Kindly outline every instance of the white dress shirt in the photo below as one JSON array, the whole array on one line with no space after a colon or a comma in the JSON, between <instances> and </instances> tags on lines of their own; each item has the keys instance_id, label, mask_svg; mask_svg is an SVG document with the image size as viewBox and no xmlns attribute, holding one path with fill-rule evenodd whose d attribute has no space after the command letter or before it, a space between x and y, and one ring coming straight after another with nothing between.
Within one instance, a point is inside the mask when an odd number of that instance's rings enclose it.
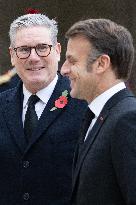
<instances>
[{"instance_id":1,"label":"white dress shirt","mask_svg":"<svg viewBox=\"0 0 136 205\"><path fill-rule=\"evenodd\" d=\"M35 110L38 117L38 119L39 119L45 107L53 92L56 85L58 79L58 75L56 75L52 82L46 87L36 93L36 94L39 98L40 99L35 105ZM24 96L23 105L22 120L24 126L25 115L27 110L28 105L28 101L29 97L33 94L31 93L25 88L24 83L23 86L23 92Z\"/></svg>"},{"instance_id":2,"label":"white dress shirt","mask_svg":"<svg viewBox=\"0 0 136 205\"><path fill-rule=\"evenodd\" d=\"M109 99L116 93L125 88L126 88L125 83L123 82L121 82L117 84L104 92L100 95L95 98L88 106L93 113L95 114L95 118L93 119L91 124L90 125L86 134L85 139L85 141L89 132L92 128L96 121L104 106Z\"/></svg>"}]
</instances>

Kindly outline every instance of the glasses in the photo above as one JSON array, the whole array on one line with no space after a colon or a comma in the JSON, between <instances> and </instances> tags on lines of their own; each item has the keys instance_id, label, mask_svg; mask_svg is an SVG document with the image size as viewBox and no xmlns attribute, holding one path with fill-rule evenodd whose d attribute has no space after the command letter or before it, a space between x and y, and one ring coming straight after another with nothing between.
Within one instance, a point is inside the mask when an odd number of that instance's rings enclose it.
<instances>
[{"instance_id":1,"label":"glasses","mask_svg":"<svg viewBox=\"0 0 136 205\"><path fill-rule=\"evenodd\" d=\"M21 59L25 59L29 57L31 53L31 50L34 49L35 49L35 51L39 57L46 57L50 54L52 46L53 45L43 44L39 44L34 47L23 46L15 48L14 47L14 51L15 51L18 58Z\"/></svg>"}]
</instances>

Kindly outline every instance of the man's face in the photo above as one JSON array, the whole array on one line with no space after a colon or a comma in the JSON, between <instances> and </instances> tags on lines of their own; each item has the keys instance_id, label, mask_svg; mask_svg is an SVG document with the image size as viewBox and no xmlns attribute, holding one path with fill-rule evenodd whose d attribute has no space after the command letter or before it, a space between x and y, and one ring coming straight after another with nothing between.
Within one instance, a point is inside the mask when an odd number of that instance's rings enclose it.
<instances>
[{"instance_id":1,"label":"man's face","mask_svg":"<svg viewBox=\"0 0 136 205\"><path fill-rule=\"evenodd\" d=\"M68 42L66 54L66 60L63 65L61 69L62 76L63 75L68 76L70 80L71 84L71 91L70 93L73 98L83 99L87 101L88 102L92 101L96 95L97 91L97 78L95 69L97 65L96 61L87 68L87 64L88 56L91 51L91 46L88 40L81 36L75 36L77 37L70 38Z\"/></svg>"},{"instance_id":2,"label":"man's face","mask_svg":"<svg viewBox=\"0 0 136 205\"><path fill-rule=\"evenodd\" d=\"M14 50L10 46L11 61L13 66L15 66L18 74L22 80L25 86L30 92L35 93L39 90L40 90L49 85L49 84L54 78L57 72L58 68L58 62L60 58L60 53L61 49L59 43L58 43L54 46L52 46L50 54L46 57L42 57L38 56L34 49L31 50L31 53L29 57L25 59L19 59L16 54ZM44 44L53 45L50 34L50 30L48 28L41 26L35 26L33 27L27 28L23 28L17 31L15 42L15 49L16 47L25 46L32 47L36 46L40 44Z\"/></svg>"}]
</instances>

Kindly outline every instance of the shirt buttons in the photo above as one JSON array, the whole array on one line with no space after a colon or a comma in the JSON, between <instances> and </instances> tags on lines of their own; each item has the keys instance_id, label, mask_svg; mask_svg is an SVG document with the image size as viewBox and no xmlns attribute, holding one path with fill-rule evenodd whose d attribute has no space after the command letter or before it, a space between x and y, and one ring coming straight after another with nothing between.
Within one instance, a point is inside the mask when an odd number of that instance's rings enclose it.
<instances>
[{"instance_id":1,"label":"shirt buttons","mask_svg":"<svg viewBox=\"0 0 136 205\"><path fill-rule=\"evenodd\" d=\"M24 161L23 163L23 167L26 168L28 168L30 165L29 161Z\"/></svg>"},{"instance_id":2,"label":"shirt buttons","mask_svg":"<svg viewBox=\"0 0 136 205\"><path fill-rule=\"evenodd\" d=\"M28 201L30 197L29 193L24 193L23 198L23 199L27 201L27 199Z\"/></svg>"}]
</instances>

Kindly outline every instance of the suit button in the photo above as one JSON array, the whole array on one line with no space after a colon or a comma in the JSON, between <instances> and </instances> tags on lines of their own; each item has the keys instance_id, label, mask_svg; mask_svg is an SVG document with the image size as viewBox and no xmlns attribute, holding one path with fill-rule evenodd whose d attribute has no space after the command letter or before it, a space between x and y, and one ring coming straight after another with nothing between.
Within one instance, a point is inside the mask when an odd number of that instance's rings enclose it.
<instances>
[{"instance_id":1,"label":"suit button","mask_svg":"<svg viewBox=\"0 0 136 205\"><path fill-rule=\"evenodd\" d=\"M30 164L29 161L24 161L23 163L23 167L26 168L28 168Z\"/></svg>"},{"instance_id":2,"label":"suit button","mask_svg":"<svg viewBox=\"0 0 136 205\"><path fill-rule=\"evenodd\" d=\"M23 199L27 201L30 197L29 193L24 193L23 198Z\"/></svg>"}]
</instances>

